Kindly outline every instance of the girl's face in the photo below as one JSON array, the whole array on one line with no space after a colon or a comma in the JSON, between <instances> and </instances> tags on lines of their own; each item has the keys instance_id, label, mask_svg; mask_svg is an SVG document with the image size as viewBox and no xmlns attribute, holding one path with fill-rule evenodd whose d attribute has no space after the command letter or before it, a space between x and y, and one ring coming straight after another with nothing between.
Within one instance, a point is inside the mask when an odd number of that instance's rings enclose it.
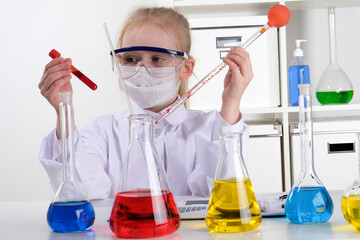
<instances>
[{"instance_id":1,"label":"girl's face","mask_svg":"<svg viewBox=\"0 0 360 240\"><path fill-rule=\"evenodd\" d=\"M124 34L122 43L120 47L143 46L147 46L163 48L180 51L177 46L177 42L175 37L172 33L165 30L155 25L150 23L146 23L141 26L139 25L129 27ZM159 58L157 55L155 59L153 55L152 57L153 52L142 51L137 53L140 61L148 67L156 67L156 64L161 64L162 62L166 62L166 58L162 58L162 61L156 62L152 60ZM160 111L172 103L177 99L177 95L175 95L165 103L159 106L148 108L151 111L157 112ZM176 67L176 66L180 65L183 59L182 57L173 57L172 62L173 62L172 66ZM176 84L178 84L180 80L180 70L176 74ZM131 60L131 58L128 59Z\"/></svg>"},{"instance_id":2,"label":"girl's face","mask_svg":"<svg viewBox=\"0 0 360 240\"><path fill-rule=\"evenodd\" d=\"M180 51L177 46L177 42L175 36L171 32L164 30L156 25L154 24L148 23L141 26L139 25L129 27L124 34L122 43L121 47L141 46L145 46L156 47L174 50ZM144 51L142 52L137 52L136 55L140 61L150 68L158 66L161 67L161 64L165 64L166 62L171 63L171 66L178 67L182 62L183 58L179 57L175 57L169 54L154 54L154 52L148 52ZM127 54L123 54L123 57L127 55L131 56L131 53ZM132 60L130 56L128 60Z\"/></svg>"}]
</instances>

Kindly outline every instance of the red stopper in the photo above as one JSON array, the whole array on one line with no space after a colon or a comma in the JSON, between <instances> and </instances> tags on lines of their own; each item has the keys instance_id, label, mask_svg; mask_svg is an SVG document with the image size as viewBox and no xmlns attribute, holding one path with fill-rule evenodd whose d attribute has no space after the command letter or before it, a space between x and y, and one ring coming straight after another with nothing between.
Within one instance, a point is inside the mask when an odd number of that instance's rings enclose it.
<instances>
[{"instance_id":1,"label":"red stopper","mask_svg":"<svg viewBox=\"0 0 360 240\"><path fill-rule=\"evenodd\" d=\"M55 58L62 56L61 55L57 50L53 49L49 52L49 56L54 59Z\"/></svg>"},{"instance_id":2,"label":"red stopper","mask_svg":"<svg viewBox=\"0 0 360 240\"><path fill-rule=\"evenodd\" d=\"M275 26L276 27L280 27L284 26L288 23L290 19L290 15L291 15L289 10L286 6L279 4L272 7L271 7L268 13L268 22L267 24L271 27Z\"/></svg>"}]
</instances>

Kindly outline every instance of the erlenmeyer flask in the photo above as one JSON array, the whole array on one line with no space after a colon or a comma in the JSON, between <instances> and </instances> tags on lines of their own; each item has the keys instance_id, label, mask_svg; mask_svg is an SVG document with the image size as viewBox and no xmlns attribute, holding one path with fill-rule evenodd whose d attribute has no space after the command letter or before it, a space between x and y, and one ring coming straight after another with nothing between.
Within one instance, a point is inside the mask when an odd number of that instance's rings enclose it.
<instances>
[{"instance_id":1,"label":"erlenmeyer flask","mask_svg":"<svg viewBox=\"0 0 360 240\"><path fill-rule=\"evenodd\" d=\"M322 104L345 104L350 102L353 96L353 87L351 81L337 63L336 54L336 43L335 20L335 7L328 7L329 26L330 48L330 63L326 69L321 76L318 83L316 91L316 96L318 101Z\"/></svg>"},{"instance_id":2,"label":"erlenmeyer flask","mask_svg":"<svg viewBox=\"0 0 360 240\"><path fill-rule=\"evenodd\" d=\"M116 195L110 219L110 227L117 237L126 238L151 238L166 235L174 232L180 227L180 218L178 210L168 183L167 177L154 143L153 134L153 120L152 116L143 114L131 115L129 118L130 127L129 144L127 155L122 167L118 193Z\"/></svg>"},{"instance_id":3,"label":"erlenmeyer flask","mask_svg":"<svg viewBox=\"0 0 360 240\"><path fill-rule=\"evenodd\" d=\"M47 220L51 229L56 232L77 232L87 230L91 228L95 220L95 213L92 205L87 199L79 187L79 185L75 177L75 157L73 137L74 133L73 111L72 100L72 92L60 92L60 118L61 140L63 175L63 180L47 212Z\"/></svg>"},{"instance_id":4,"label":"erlenmeyer flask","mask_svg":"<svg viewBox=\"0 0 360 240\"><path fill-rule=\"evenodd\" d=\"M312 111L312 107L310 89L310 84L299 84L299 89L300 93L299 100L299 114L300 136L301 162L301 171L289 194L285 204L285 212L288 219L294 223L315 223L326 222L331 218L333 211L333 202L328 192L321 182L316 173L314 168L313 147L313 134Z\"/></svg>"},{"instance_id":5,"label":"erlenmeyer flask","mask_svg":"<svg viewBox=\"0 0 360 240\"><path fill-rule=\"evenodd\" d=\"M210 230L216 232L242 232L252 230L258 227L261 223L262 219L260 211L253 188L244 163L242 155L242 133L222 133L220 137L221 149L221 153L216 172L215 179L209 203L209 205L205 221Z\"/></svg>"},{"instance_id":6,"label":"erlenmeyer flask","mask_svg":"<svg viewBox=\"0 0 360 240\"><path fill-rule=\"evenodd\" d=\"M345 191L342 197L341 206L342 211L345 218L350 225L358 231L360 231L360 153L359 149L360 145L360 134L358 134L358 155L359 153L358 162L359 175L358 177Z\"/></svg>"}]
</instances>

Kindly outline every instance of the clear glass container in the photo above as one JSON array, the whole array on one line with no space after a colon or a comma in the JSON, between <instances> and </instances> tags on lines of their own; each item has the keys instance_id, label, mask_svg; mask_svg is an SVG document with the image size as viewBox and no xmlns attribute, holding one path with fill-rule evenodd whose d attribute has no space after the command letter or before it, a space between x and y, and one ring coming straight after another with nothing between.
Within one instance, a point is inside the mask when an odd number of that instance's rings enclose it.
<instances>
[{"instance_id":1,"label":"clear glass container","mask_svg":"<svg viewBox=\"0 0 360 240\"><path fill-rule=\"evenodd\" d=\"M173 233L180 227L180 216L167 179L165 171L161 162L154 143L153 132L153 120L152 116L144 114L129 116L129 142L128 151L125 159L123 163L118 191L116 195L110 218L110 227L117 237L126 238L149 238L161 236Z\"/></svg>"},{"instance_id":2,"label":"clear glass container","mask_svg":"<svg viewBox=\"0 0 360 240\"><path fill-rule=\"evenodd\" d=\"M285 212L288 219L293 223L316 223L327 222L331 217L333 213L333 202L328 192L318 177L315 171L314 166L313 139L312 105L310 90L310 84L299 84L299 89L300 93L299 100L299 116L301 160L301 171L292 188L285 203Z\"/></svg>"},{"instance_id":3,"label":"clear glass container","mask_svg":"<svg viewBox=\"0 0 360 240\"><path fill-rule=\"evenodd\" d=\"M337 63L336 54L337 54L336 45L335 17L335 7L328 7L329 28L330 48L330 63L321 76L318 83L316 90L316 96L319 103L323 104L345 104L349 103L352 99L354 90L351 81L345 73L340 67Z\"/></svg>"},{"instance_id":4,"label":"clear glass container","mask_svg":"<svg viewBox=\"0 0 360 240\"><path fill-rule=\"evenodd\" d=\"M260 210L242 155L242 133L223 133L220 137L221 149L221 153L216 172L215 179L209 203L209 205L205 221L207 226L214 232L242 232L252 230L258 227L262 221Z\"/></svg>"},{"instance_id":5,"label":"clear glass container","mask_svg":"<svg viewBox=\"0 0 360 240\"><path fill-rule=\"evenodd\" d=\"M47 222L51 229L56 232L78 232L90 229L95 221L95 213L92 204L87 199L85 195L82 191L75 175L75 156L73 136L74 136L74 129L72 97L72 92L60 92L60 116L61 142L63 174L63 180L52 201L47 213Z\"/></svg>"},{"instance_id":6,"label":"clear glass container","mask_svg":"<svg viewBox=\"0 0 360 240\"><path fill-rule=\"evenodd\" d=\"M360 153L359 149L360 145L360 134L358 134L358 155L359 153L358 162L359 175L358 177L344 192L342 197L341 206L342 212L345 218L350 225L355 229L360 232Z\"/></svg>"}]
</instances>

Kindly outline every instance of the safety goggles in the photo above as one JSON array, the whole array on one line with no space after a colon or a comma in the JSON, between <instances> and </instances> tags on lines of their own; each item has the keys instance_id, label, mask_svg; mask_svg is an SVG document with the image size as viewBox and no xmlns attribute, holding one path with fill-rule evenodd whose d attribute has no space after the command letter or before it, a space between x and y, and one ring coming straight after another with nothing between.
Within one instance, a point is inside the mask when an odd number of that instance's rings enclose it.
<instances>
[{"instance_id":1,"label":"safety goggles","mask_svg":"<svg viewBox=\"0 0 360 240\"><path fill-rule=\"evenodd\" d=\"M131 47L127 47L114 50L116 56L115 59L112 55L112 52L110 52L112 59L112 68L115 73L118 73L117 68L115 65L117 60L120 65L120 72L123 78L126 79L135 75L143 67L151 76L161 68L172 68L176 71L180 68L184 59L188 59L186 53L168 49L155 47L143 46L133 46ZM121 69L127 68L125 75L121 73L123 71ZM151 71L156 69L156 71Z\"/></svg>"}]
</instances>

